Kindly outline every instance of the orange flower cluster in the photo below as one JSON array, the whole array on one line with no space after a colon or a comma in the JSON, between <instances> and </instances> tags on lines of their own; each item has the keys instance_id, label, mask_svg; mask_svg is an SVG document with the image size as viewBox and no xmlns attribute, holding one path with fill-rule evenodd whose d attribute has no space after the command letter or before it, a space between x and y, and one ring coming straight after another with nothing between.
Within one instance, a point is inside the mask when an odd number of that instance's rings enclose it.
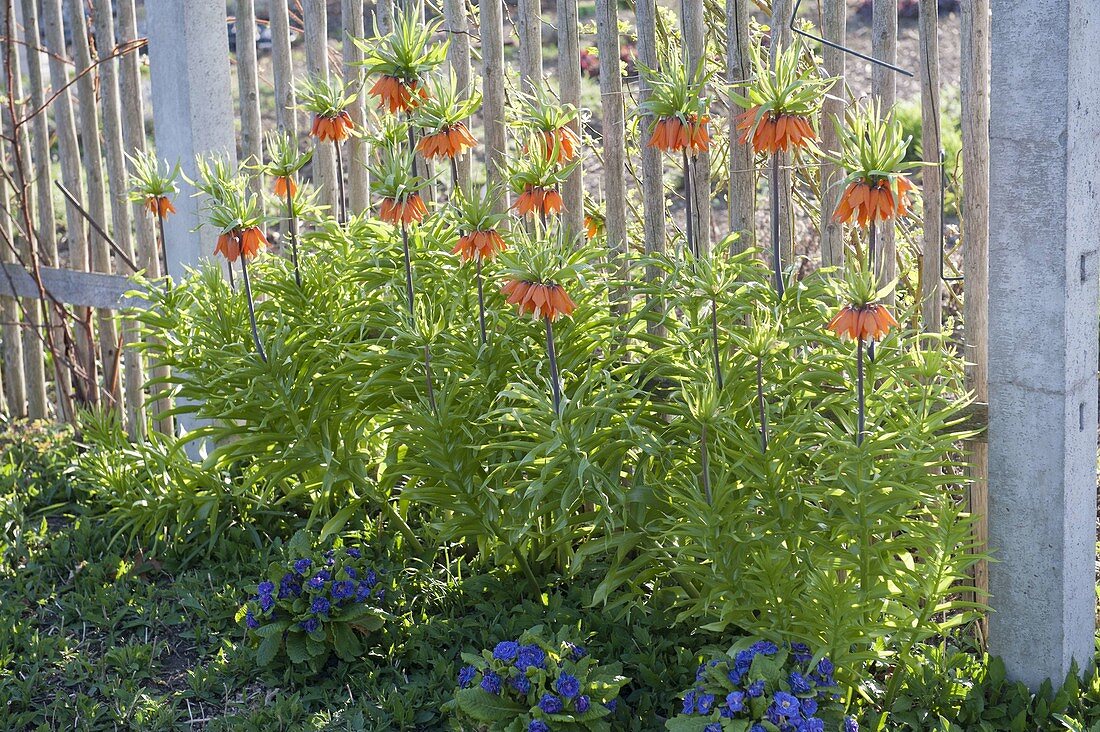
<instances>
[{"instance_id":1,"label":"orange flower cluster","mask_svg":"<svg viewBox=\"0 0 1100 732\"><path fill-rule=\"evenodd\" d=\"M753 131L759 107L753 107L739 116L737 122L737 128L741 133L739 140L744 145L751 140L755 152L773 154L805 147L810 140L817 138L808 118L798 115L765 113Z\"/></svg>"},{"instance_id":2,"label":"orange flower cluster","mask_svg":"<svg viewBox=\"0 0 1100 732\"><path fill-rule=\"evenodd\" d=\"M686 124L676 117L657 120L647 146L666 152L677 152L685 149L692 155L708 150L710 141L708 128L709 116L690 117Z\"/></svg>"},{"instance_id":3,"label":"orange flower cluster","mask_svg":"<svg viewBox=\"0 0 1100 732\"><path fill-rule=\"evenodd\" d=\"M273 191L275 195L281 198L286 198L289 192L289 197L295 197L297 190L297 184L291 176L277 176L274 181L273 187Z\"/></svg>"},{"instance_id":4,"label":"orange flower cluster","mask_svg":"<svg viewBox=\"0 0 1100 732\"><path fill-rule=\"evenodd\" d=\"M587 237L590 240L595 238L604 230L604 221L590 214L585 216L584 221Z\"/></svg>"},{"instance_id":5,"label":"orange flower cluster","mask_svg":"<svg viewBox=\"0 0 1100 732\"><path fill-rule=\"evenodd\" d=\"M502 286L502 293L507 295L507 303L517 305L521 314L531 314L536 318L548 318L551 322L561 315L571 316L576 306L562 286L554 283L545 284L531 281L509 280Z\"/></svg>"},{"instance_id":6,"label":"orange flower cluster","mask_svg":"<svg viewBox=\"0 0 1100 732\"><path fill-rule=\"evenodd\" d=\"M868 181L852 181L842 195L834 215L834 220L840 222L850 222L853 218L857 219L860 226L867 226L873 222L890 220L898 216L908 215L908 194L915 186L904 176L898 176L897 181L897 196L893 191L888 178L882 178L873 183Z\"/></svg>"},{"instance_id":7,"label":"orange flower cluster","mask_svg":"<svg viewBox=\"0 0 1100 732\"><path fill-rule=\"evenodd\" d=\"M144 204L145 208L152 214L163 218L170 214L176 213L176 209L171 202L166 196L150 196L145 199Z\"/></svg>"},{"instance_id":8,"label":"orange flower cluster","mask_svg":"<svg viewBox=\"0 0 1100 732\"><path fill-rule=\"evenodd\" d=\"M318 138L321 142L328 141L339 143L346 139L354 128L354 124L348 112L344 110L332 117L315 115L311 131L311 135Z\"/></svg>"},{"instance_id":9,"label":"orange flower cluster","mask_svg":"<svg viewBox=\"0 0 1100 732\"><path fill-rule=\"evenodd\" d=\"M872 303L861 307L849 304L843 307L829 323L827 328L843 338L856 339L864 341L879 340L889 332L891 328L899 324L884 305Z\"/></svg>"},{"instance_id":10,"label":"orange flower cluster","mask_svg":"<svg viewBox=\"0 0 1100 732\"><path fill-rule=\"evenodd\" d=\"M556 154L554 162L561 164L572 160L577 157L577 152L580 142L575 132L567 127L561 127L554 130L542 130L540 134L545 153L548 156Z\"/></svg>"},{"instance_id":11,"label":"orange flower cluster","mask_svg":"<svg viewBox=\"0 0 1100 732\"><path fill-rule=\"evenodd\" d=\"M378 97L381 105L387 108L391 114L410 111L415 105L414 94L422 98L427 98L427 92L414 81L407 84L397 77L382 74L370 89L369 94Z\"/></svg>"},{"instance_id":12,"label":"orange flower cluster","mask_svg":"<svg viewBox=\"0 0 1100 732\"><path fill-rule=\"evenodd\" d=\"M499 252L506 250L506 244L496 229L484 231L476 231L460 237L452 253L460 255L464 261L481 260L492 260Z\"/></svg>"},{"instance_id":13,"label":"orange flower cluster","mask_svg":"<svg viewBox=\"0 0 1100 732\"><path fill-rule=\"evenodd\" d=\"M421 196L417 193L413 193L402 200L391 198L382 198L379 215L381 220L396 225L407 224L415 222L420 223L428 212Z\"/></svg>"},{"instance_id":14,"label":"orange flower cluster","mask_svg":"<svg viewBox=\"0 0 1100 732\"><path fill-rule=\"evenodd\" d=\"M562 196L557 191L536 187L528 186L512 205L521 216L532 214L540 214L544 216L561 212L564 208Z\"/></svg>"},{"instance_id":15,"label":"orange flower cluster","mask_svg":"<svg viewBox=\"0 0 1100 732\"><path fill-rule=\"evenodd\" d=\"M214 254L221 254L231 263L235 262L242 254L248 259L254 258L260 250L268 245L265 235L258 227L251 227L242 231L234 230L221 234L218 238Z\"/></svg>"},{"instance_id":16,"label":"orange flower cluster","mask_svg":"<svg viewBox=\"0 0 1100 732\"><path fill-rule=\"evenodd\" d=\"M426 159L443 158L451 159L461 155L465 150L476 146L476 141L464 123L460 122L436 133L423 136L417 144L417 149Z\"/></svg>"}]
</instances>

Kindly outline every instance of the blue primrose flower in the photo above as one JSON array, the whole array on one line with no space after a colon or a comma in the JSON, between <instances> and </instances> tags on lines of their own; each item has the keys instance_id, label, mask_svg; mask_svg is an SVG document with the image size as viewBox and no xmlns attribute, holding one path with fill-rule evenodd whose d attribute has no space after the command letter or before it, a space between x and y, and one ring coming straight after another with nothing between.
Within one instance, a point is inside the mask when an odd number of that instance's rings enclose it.
<instances>
[{"instance_id":1,"label":"blue primrose flower","mask_svg":"<svg viewBox=\"0 0 1100 732\"><path fill-rule=\"evenodd\" d=\"M682 714L693 714L695 709L695 690L691 690L686 693L683 700Z\"/></svg>"},{"instance_id":2,"label":"blue primrose flower","mask_svg":"<svg viewBox=\"0 0 1100 732\"><path fill-rule=\"evenodd\" d=\"M327 570L321 570L310 579L307 584L312 590L320 590L324 588L325 582L329 580L331 576Z\"/></svg>"},{"instance_id":3,"label":"blue primrose flower","mask_svg":"<svg viewBox=\"0 0 1100 732\"><path fill-rule=\"evenodd\" d=\"M713 722L704 726L704 732L722 732L722 725L717 722Z\"/></svg>"},{"instance_id":4,"label":"blue primrose flower","mask_svg":"<svg viewBox=\"0 0 1100 732\"><path fill-rule=\"evenodd\" d=\"M269 594L259 596L259 603L262 610L265 613L271 610L275 604L275 599Z\"/></svg>"},{"instance_id":5,"label":"blue primrose flower","mask_svg":"<svg viewBox=\"0 0 1100 732\"><path fill-rule=\"evenodd\" d=\"M350 580L341 580L332 583L331 594L334 599L339 600L343 600L352 597L355 593L355 586Z\"/></svg>"},{"instance_id":6,"label":"blue primrose flower","mask_svg":"<svg viewBox=\"0 0 1100 732\"><path fill-rule=\"evenodd\" d=\"M616 711L618 704L618 698L614 698L604 703L605 708L607 708L610 712L614 713Z\"/></svg>"},{"instance_id":7,"label":"blue primrose flower","mask_svg":"<svg viewBox=\"0 0 1100 732\"><path fill-rule=\"evenodd\" d=\"M827 658L822 658L817 665L817 671L820 676L825 679L831 679L832 676L835 670L834 664Z\"/></svg>"},{"instance_id":8,"label":"blue primrose flower","mask_svg":"<svg viewBox=\"0 0 1100 732\"><path fill-rule=\"evenodd\" d=\"M457 680L460 688L468 688L472 683L477 674L477 670L472 666L468 665L459 670Z\"/></svg>"},{"instance_id":9,"label":"blue primrose flower","mask_svg":"<svg viewBox=\"0 0 1100 732\"><path fill-rule=\"evenodd\" d=\"M567 642L566 645L572 659L578 661L587 656L587 652L585 648L569 642Z\"/></svg>"},{"instance_id":10,"label":"blue primrose flower","mask_svg":"<svg viewBox=\"0 0 1100 732\"><path fill-rule=\"evenodd\" d=\"M260 623L255 617L252 611L248 610L245 617L245 622L246 626L250 629L255 629L260 627Z\"/></svg>"},{"instance_id":11,"label":"blue primrose flower","mask_svg":"<svg viewBox=\"0 0 1100 732\"><path fill-rule=\"evenodd\" d=\"M588 711L590 707L590 698L586 695L579 695L574 703L575 708L578 713L584 713Z\"/></svg>"},{"instance_id":12,"label":"blue primrose flower","mask_svg":"<svg viewBox=\"0 0 1100 732\"><path fill-rule=\"evenodd\" d=\"M744 674L744 672L740 670L735 666L729 668L727 675L727 677L734 686L739 685Z\"/></svg>"},{"instance_id":13,"label":"blue primrose flower","mask_svg":"<svg viewBox=\"0 0 1100 732\"><path fill-rule=\"evenodd\" d=\"M550 732L550 728L546 722L536 719L530 722L527 729L527 732Z\"/></svg>"},{"instance_id":14,"label":"blue primrose flower","mask_svg":"<svg viewBox=\"0 0 1100 732\"><path fill-rule=\"evenodd\" d=\"M532 644L519 647L516 658L515 665L519 670L524 671L528 668L544 668L546 656L542 648L537 645Z\"/></svg>"},{"instance_id":15,"label":"blue primrose flower","mask_svg":"<svg viewBox=\"0 0 1100 732\"><path fill-rule=\"evenodd\" d=\"M318 614L327 614L329 611L331 606L328 600L323 597L316 597L311 606L311 612Z\"/></svg>"},{"instance_id":16,"label":"blue primrose flower","mask_svg":"<svg viewBox=\"0 0 1100 732\"><path fill-rule=\"evenodd\" d=\"M365 577L365 581L368 587L369 588L373 588L377 583L377 575L373 569L368 571Z\"/></svg>"},{"instance_id":17,"label":"blue primrose flower","mask_svg":"<svg viewBox=\"0 0 1100 732\"><path fill-rule=\"evenodd\" d=\"M303 576L308 572L312 565L311 559L306 558L296 559L293 564L294 570L298 575Z\"/></svg>"},{"instance_id":18,"label":"blue primrose flower","mask_svg":"<svg viewBox=\"0 0 1100 732\"><path fill-rule=\"evenodd\" d=\"M812 654L808 645L796 642L791 644L790 645L794 661L801 665L808 663L812 658Z\"/></svg>"},{"instance_id":19,"label":"blue primrose flower","mask_svg":"<svg viewBox=\"0 0 1100 732\"><path fill-rule=\"evenodd\" d=\"M775 655L778 651L778 646L774 643L770 641L758 641L751 646L751 650L756 654L769 655Z\"/></svg>"},{"instance_id":20,"label":"blue primrose flower","mask_svg":"<svg viewBox=\"0 0 1100 732\"><path fill-rule=\"evenodd\" d=\"M773 702L775 707L779 713L786 717L798 716L800 712L800 702L798 698L786 692L778 691L774 696Z\"/></svg>"},{"instance_id":21,"label":"blue primrose flower","mask_svg":"<svg viewBox=\"0 0 1100 732\"><path fill-rule=\"evenodd\" d=\"M258 584L258 593L261 597L270 595L274 592L275 586L273 582L269 580L266 580Z\"/></svg>"},{"instance_id":22,"label":"blue primrose flower","mask_svg":"<svg viewBox=\"0 0 1100 732\"><path fill-rule=\"evenodd\" d=\"M704 693L698 695L696 703L698 713L702 715L707 715L713 710L715 698L713 694L708 694Z\"/></svg>"},{"instance_id":23,"label":"blue primrose flower","mask_svg":"<svg viewBox=\"0 0 1100 732\"><path fill-rule=\"evenodd\" d=\"M366 581L360 581L358 584L355 598L357 602L363 602L370 598L371 594L371 586L368 585Z\"/></svg>"},{"instance_id":24,"label":"blue primrose flower","mask_svg":"<svg viewBox=\"0 0 1100 732\"><path fill-rule=\"evenodd\" d=\"M350 566L344 566L343 569L346 575L351 579L357 579L357 572L355 568Z\"/></svg>"},{"instance_id":25,"label":"blue primrose flower","mask_svg":"<svg viewBox=\"0 0 1100 732\"><path fill-rule=\"evenodd\" d=\"M766 728L760 724L755 724L750 728L749 732L767 732Z\"/></svg>"},{"instance_id":26,"label":"blue primrose flower","mask_svg":"<svg viewBox=\"0 0 1100 732\"><path fill-rule=\"evenodd\" d=\"M571 699L577 696L580 692L580 684L578 679L573 675L566 673L562 673L555 683L555 690L562 696L567 699Z\"/></svg>"},{"instance_id":27,"label":"blue primrose flower","mask_svg":"<svg viewBox=\"0 0 1100 732\"><path fill-rule=\"evenodd\" d=\"M514 641L500 641L494 648L492 656L497 660L505 662L510 662L516 659L519 652L519 644Z\"/></svg>"},{"instance_id":28,"label":"blue primrose flower","mask_svg":"<svg viewBox=\"0 0 1100 732\"><path fill-rule=\"evenodd\" d=\"M857 722L854 718L850 717L846 717L844 721L844 732L859 732L859 726Z\"/></svg>"},{"instance_id":29,"label":"blue primrose flower","mask_svg":"<svg viewBox=\"0 0 1100 732\"><path fill-rule=\"evenodd\" d=\"M750 649L738 652L735 658L735 667L742 675L750 670L752 662L755 656L755 652Z\"/></svg>"},{"instance_id":30,"label":"blue primrose flower","mask_svg":"<svg viewBox=\"0 0 1100 732\"><path fill-rule=\"evenodd\" d=\"M813 716L818 710L818 704L816 700L812 698L802 699L801 704L800 704L802 715L808 718Z\"/></svg>"},{"instance_id":31,"label":"blue primrose flower","mask_svg":"<svg viewBox=\"0 0 1100 732\"><path fill-rule=\"evenodd\" d=\"M745 694L740 691L733 691L726 696L726 705L731 713L736 713L744 710L745 706L744 702L745 698Z\"/></svg>"},{"instance_id":32,"label":"blue primrose flower","mask_svg":"<svg viewBox=\"0 0 1100 732\"><path fill-rule=\"evenodd\" d=\"M825 723L821 718L811 717L804 720L797 727L798 732L825 732Z\"/></svg>"},{"instance_id":33,"label":"blue primrose flower","mask_svg":"<svg viewBox=\"0 0 1100 732\"><path fill-rule=\"evenodd\" d=\"M279 600L291 596L298 596L301 592L301 585L298 581L295 575L291 573L286 573L280 581L280 587L278 595Z\"/></svg>"},{"instance_id":34,"label":"blue primrose flower","mask_svg":"<svg viewBox=\"0 0 1100 732\"><path fill-rule=\"evenodd\" d=\"M299 623L300 627L307 633L313 633L319 628L319 619L311 617L304 620Z\"/></svg>"},{"instance_id":35,"label":"blue primrose flower","mask_svg":"<svg viewBox=\"0 0 1100 732\"><path fill-rule=\"evenodd\" d=\"M564 707L562 700L553 693L545 692L538 702L539 707L545 714L556 714L561 713Z\"/></svg>"},{"instance_id":36,"label":"blue primrose flower","mask_svg":"<svg viewBox=\"0 0 1100 732\"><path fill-rule=\"evenodd\" d=\"M759 698L764 694L765 688L765 682L762 680L758 680L750 684L747 690L749 696L753 698Z\"/></svg>"},{"instance_id":37,"label":"blue primrose flower","mask_svg":"<svg viewBox=\"0 0 1100 732\"><path fill-rule=\"evenodd\" d=\"M513 689L514 689L519 693L525 695L531 690L531 681L524 675L518 675L511 678L509 682Z\"/></svg>"},{"instance_id":38,"label":"blue primrose flower","mask_svg":"<svg viewBox=\"0 0 1100 732\"><path fill-rule=\"evenodd\" d=\"M362 557L361 552L358 548L349 548L345 550L347 555L357 559Z\"/></svg>"},{"instance_id":39,"label":"blue primrose flower","mask_svg":"<svg viewBox=\"0 0 1100 732\"><path fill-rule=\"evenodd\" d=\"M799 671L791 672L788 678L788 682L792 692L795 694L803 694L811 692L812 688L810 683Z\"/></svg>"},{"instance_id":40,"label":"blue primrose flower","mask_svg":"<svg viewBox=\"0 0 1100 732\"><path fill-rule=\"evenodd\" d=\"M501 687L501 679L497 674L491 671L486 671L483 675L480 685L482 689L491 694L496 695L500 693Z\"/></svg>"}]
</instances>

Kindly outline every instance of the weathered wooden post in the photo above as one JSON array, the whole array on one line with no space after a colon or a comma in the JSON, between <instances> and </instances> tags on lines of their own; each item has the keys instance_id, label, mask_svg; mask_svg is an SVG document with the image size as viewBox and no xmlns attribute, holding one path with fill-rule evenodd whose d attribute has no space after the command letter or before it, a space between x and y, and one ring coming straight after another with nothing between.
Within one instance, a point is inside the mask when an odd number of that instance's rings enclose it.
<instances>
[{"instance_id":1,"label":"weathered wooden post","mask_svg":"<svg viewBox=\"0 0 1100 732\"><path fill-rule=\"evenodd\" d=\"M1100 17L1100 3L1057 0L993 0L992 23L990 150L989 299L989 543L995 560L990 567L990 652L1004 658L1010 676L1036 687L1048 678L1059 685L1075 661L1084 669L1093 660L1096 620L1095 571L1097 463L1097 330L1100 230L1097 190L1100 185Z\"/></svg>"}]
</instances>

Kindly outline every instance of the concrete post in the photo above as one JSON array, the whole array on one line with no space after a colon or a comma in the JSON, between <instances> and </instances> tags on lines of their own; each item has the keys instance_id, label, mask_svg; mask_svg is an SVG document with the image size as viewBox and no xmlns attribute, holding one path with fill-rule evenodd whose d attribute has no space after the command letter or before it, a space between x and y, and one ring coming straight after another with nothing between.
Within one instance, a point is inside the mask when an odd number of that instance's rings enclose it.
<instances>
[{"instance_id":1,"label":"concrete post","mask_svg":"<svg viewBox=\"0 0 1100 732\"><path fill-rule=\"evenodd\" d=\"M989 544L995 560L990 566L990 652L1003 657L1010 675L1034 688L1048 677L1058 686L1074 662L1088 667L1094 653L1097 454L1098 245L1100 237L1100 74L1100 5L1093 0L994 0L992 12L989 275Z\"/></svg>"},{"instance_id":2,"label":"concrete post","mask_svg":"<svg viewBox=\"0 0 1100 732\"><path fill-rule=\"evenodd\" d=\"M196 155L219 154L236 160L225 0L193 0L183 3L172 0L146 0L153 113L157 157L173 163L179 161L185 176L197 178ZM174 202L178 213L165 221L166 252L171 276L178 279L184 275L184 267L196 266L201 259L212 255L217 232L197 228L199 224L199 202L192 187L181 179L181 192Z\"/></svg>"}]
</instances>

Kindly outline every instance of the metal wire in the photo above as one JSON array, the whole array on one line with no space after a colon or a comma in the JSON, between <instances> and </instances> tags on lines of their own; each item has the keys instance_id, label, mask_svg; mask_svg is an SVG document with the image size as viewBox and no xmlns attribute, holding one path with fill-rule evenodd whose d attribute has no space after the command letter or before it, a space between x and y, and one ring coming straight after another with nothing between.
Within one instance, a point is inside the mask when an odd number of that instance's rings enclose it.
<instances>
[{"instance_id":1,"label":"metal wire","mask_svg":"<svg viewBox=\"0 0 1100 732\"><path fill-rule=\"evenodd\" d=\"M887 68L895 72L911 78L915 77L913 73L898 66L828 40L797 28L795 23L802 0L795 0L788 28L794 33L822 44L882 67Z\"/></svg>"}]
</instances>

